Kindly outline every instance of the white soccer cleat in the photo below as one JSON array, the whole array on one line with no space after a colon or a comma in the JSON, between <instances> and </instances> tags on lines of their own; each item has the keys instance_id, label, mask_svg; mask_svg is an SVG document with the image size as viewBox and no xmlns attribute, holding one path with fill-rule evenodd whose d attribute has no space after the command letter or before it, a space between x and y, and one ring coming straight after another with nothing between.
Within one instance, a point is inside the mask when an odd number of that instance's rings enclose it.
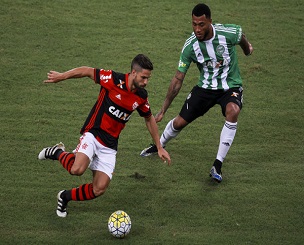
<instances>
[{"instance_id":1,"label":"white soccer cleat","mask_svg":"<svg viewBox=\"0 0 304 245\"><path fill-rule=\"evenodd\" d=\"M211 176L213 180L219 183L223 182L222 181L222 178L221 173L222 175L221 171L220 173L217 172L214 166L213 166L210 171L210 178Z\"/></svg>"},{"instance_id":2,"label":"white soccer cleat","mask_svg":"<svg viewBox=\"0 0 304 245\"><path fill-rule=\"evenodd\" d=\"M57 195L57 208L56 212L57 216L64 218L67 216L67 202L63 201L62 197L61 199L61 194L66 190L64 190L60 191Z\"/></svg>"},{"instance_id":3,"label":"white soccer cleat","mask_svg":"<svg viewBox=\"0 0 304 245\"><path fill-rule=\"evenodd\" d=\"M57 150L60 150L65 151L65 147L63 143L61 142L51 147L47 147L42 149L38 156L38 159L41 160L50 159L55 160L55 154Z\"/></svg>"}]
</instances>

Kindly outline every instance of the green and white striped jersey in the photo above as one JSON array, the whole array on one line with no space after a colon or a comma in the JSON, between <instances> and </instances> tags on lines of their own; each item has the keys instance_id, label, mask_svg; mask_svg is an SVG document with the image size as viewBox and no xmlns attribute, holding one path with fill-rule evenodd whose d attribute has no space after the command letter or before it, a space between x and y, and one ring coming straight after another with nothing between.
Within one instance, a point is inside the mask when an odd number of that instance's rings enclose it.
<instances>
[{"instance_id":1,"label":"green and white striped jersey","mask_svg":"<svg viewBox=\"0 0 304 245\"><path fill-rule=\"evenodd\" d=\"M235 45L236 45L240 42L242 34L242 30L240 26L232 24L212 24L214 35L210 40L204 41L198 41L194 33L187 39L182 50L178 67L180 72L186 73L190 66L191 62L195 62L200 72L200 77L198 82L198 86L206 89L217 90L222 89L226 90L230 88L241 87L242 85L242 81L240 75Z\"/></svg>"}]
</instances>

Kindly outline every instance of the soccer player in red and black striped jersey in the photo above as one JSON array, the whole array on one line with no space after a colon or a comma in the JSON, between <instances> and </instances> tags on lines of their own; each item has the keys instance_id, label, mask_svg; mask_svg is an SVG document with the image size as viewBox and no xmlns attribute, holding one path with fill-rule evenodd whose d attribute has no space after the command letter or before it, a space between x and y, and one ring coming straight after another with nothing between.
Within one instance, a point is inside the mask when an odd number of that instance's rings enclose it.
<instances>
[{"instance_id":1,"label":"soccer player in red and black striped jersey","mask_svg":"<svg viewBox=\"0 0 304 245\"><path fill-rule=\"evenodd\" d=\"M72 175L82 175L88 167L93 173L93 181L72 189L60 191L57 196L58 204L56 212L59 217L67 217L67 205L69 201L81 201L93 199L103 194L106 190L112 178L115 166L119 134L125 126L125 123L128 122L133 111L136 109L140 116L144 117L146 125L158 149L158 156L165 162L171 163L170 157L167 151L161 146L157 124L151 112L148 100L148 94L145 88L151 75L153 69L153 65L149 58L143 54L139 54L133 60L131 64L131 72L126 74L117 72L111 70L97 69L89 67L80 67L61 73L54 71L48 72L48 79L43 82L48 83L56 83L67 79L76 78L89 77L101 86L98 98L81 130L81 135L79 144L72 153L66 151L62 142L54 146L45 148L38 154L38 159L42 160L47 159L58 160L67 171Z\"/></svg>"}]
</instances>

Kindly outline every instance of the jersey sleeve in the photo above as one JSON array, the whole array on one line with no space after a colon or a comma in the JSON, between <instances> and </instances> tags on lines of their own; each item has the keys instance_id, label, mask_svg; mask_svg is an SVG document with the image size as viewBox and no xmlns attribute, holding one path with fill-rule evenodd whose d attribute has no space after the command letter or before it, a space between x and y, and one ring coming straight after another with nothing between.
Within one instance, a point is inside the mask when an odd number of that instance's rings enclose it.
<instances>
[{"instance_id":1,"label":"jersey sleeve","mask_svg":"<svg viewBox=\"0 0 304 245\"><path fill-rule=\"evenodd\" d=\"M99 83L99 77L100 69L96 68L95 67L94 78L95 83Z\"/></svg>"},{"instance_id":2,"label":"jersey sleeve","mask_svg":"<svg viewBox=\"0 0 304 245\"><path fill-rule=\"evenodd\" d=\"M179 61L178 66L178 70L181 72L186 73L190 66L192 61L191 58L190 54L191 50L191 45L188 44L190 43L186 41L186 42L181 52Z\"/></svg>"},{"instance_id":3,"label":"jersey sleeve","mask_svg":"<svg viewBox=\"0 0 304 245\"><path fill-rule=\"evenodd\" d=\"M151 116L152 114L150 107L149 101L147 99L146 102L137 108L137 110L139 114L141 117L145 117L147 118Z\"/></svg>"},{"instance_id":4,"label":"jersey sleeve","mask_svg":"<svg viewBox=\"0 0 304 245\"><path fill-rule=\"evenodd\" d=\"M232 36L231 41L232 44L235 45L239 44L241 40L242 34L242 30L241 26L233 24L226 24L225 26L229 28L229 27L235 29L235 35Z\"/></svg>"},{"instance_id":5,"label":"jersey sleeve","mask_svg":"<svg viewBox=\"0 0 304 245\"><path fill-rule=\"evenodd\" d=\"M237 27L238 32L237 39L237 44L239 44L241 40L242 36L242 30L241 26L237 26L238 28Z\"/></svg>"},{"instance_id":6,"label":"jersey sleeve","mask_svg":"<svg viewBox=\"0 0 304 245\"><path fill-rule=\"evenodd\" d=\"M94 77L95 83L100 84L102 86L110 80L111 80L113 76L112 74L112 70L97 69L97 68L95 69L95 73Z\"/></svg>"}]
</instances>

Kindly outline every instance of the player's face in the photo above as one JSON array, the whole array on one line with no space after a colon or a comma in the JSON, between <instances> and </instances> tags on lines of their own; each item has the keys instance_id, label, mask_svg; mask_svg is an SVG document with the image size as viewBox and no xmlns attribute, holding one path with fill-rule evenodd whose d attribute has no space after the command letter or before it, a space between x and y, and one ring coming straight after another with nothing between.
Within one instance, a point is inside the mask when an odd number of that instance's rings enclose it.
<instances>
[{"instance_id":1,"label":"player's face","mask_svg":"<svg viewBox=\"0 0 304 245\"><path fill-rule=\"evenodd\" d=\"M208 18L204 15L198 17L194 15L192 15L192 24L193 30L196 36L199 41L205 41L211 39L213 34L212 31L213 30L212 27L211 22L212 24L212 20Z\"/></svg>"},{"instance_id":2,"label":"player's face","mask_svg":"<svg viewBox=\"0 0 304 245\"><path fill-rule=\"evenodd\" d=\"M144 88L148 83L149 78L151 77L151 71L146 69L142 69L141 71L135 71L135 70L132 72L134 76L133 82L134 88Z\"/></svg>"}]
</instances>

